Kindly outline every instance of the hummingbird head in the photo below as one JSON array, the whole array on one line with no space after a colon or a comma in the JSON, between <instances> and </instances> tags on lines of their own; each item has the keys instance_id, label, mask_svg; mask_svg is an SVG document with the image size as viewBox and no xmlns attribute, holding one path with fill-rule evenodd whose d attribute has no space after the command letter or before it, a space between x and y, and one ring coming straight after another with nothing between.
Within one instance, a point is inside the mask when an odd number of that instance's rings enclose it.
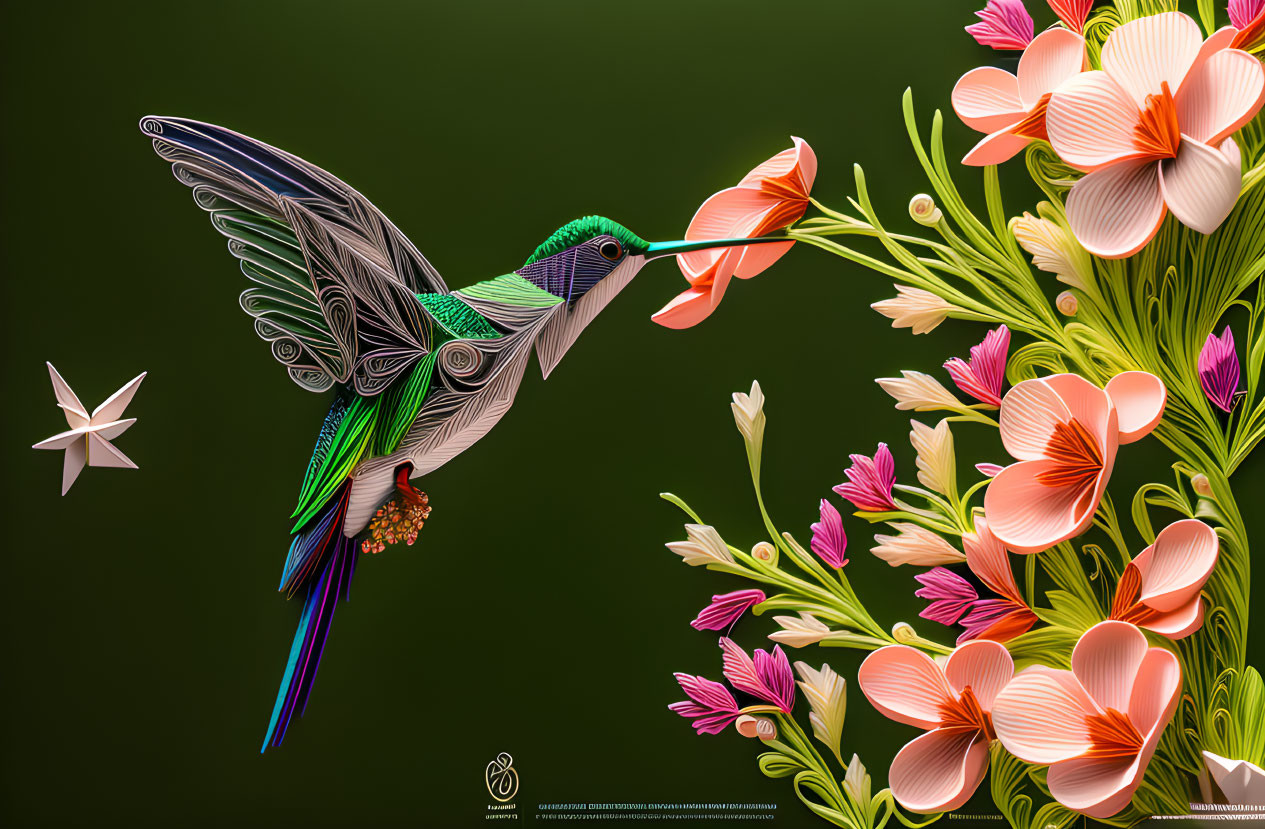
<instances>
[{"instance_id":1,"label":"hummingbird head","mask_svg":"<svg viewBox=\"0 0 1265 829\"><path fill-rule=\"evenodd\" d=\"M542 243L516 272L540 288L568 302L575 302L603 280L617 272L630 279L651 259L670 256L691 251L786 240L781 237L763 237L751 239L722 239L698 241L648 242L618 223L601 216L586 216L563 225Z\"/></svg>"}]
</instances>

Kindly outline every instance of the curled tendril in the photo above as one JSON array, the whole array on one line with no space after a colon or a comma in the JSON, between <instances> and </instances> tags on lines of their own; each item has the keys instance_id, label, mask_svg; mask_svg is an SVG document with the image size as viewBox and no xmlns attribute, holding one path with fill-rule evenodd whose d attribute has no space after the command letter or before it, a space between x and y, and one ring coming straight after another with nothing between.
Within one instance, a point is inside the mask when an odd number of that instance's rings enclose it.
<instances>
[{"instance_id":1,"label":"curled tendril","mask_svg":"<svg viewBox=\"0 0 1265 829\"><path fill-rule=\"evenodd\" d=\"M1032 141L1025 153L1025 163L1034 181L1042 190L1050 201L1061 208L1064 194L1082 174L1065 163L1055 152L1049 143L1042 141Z\"/></svg>"}]
</instances>

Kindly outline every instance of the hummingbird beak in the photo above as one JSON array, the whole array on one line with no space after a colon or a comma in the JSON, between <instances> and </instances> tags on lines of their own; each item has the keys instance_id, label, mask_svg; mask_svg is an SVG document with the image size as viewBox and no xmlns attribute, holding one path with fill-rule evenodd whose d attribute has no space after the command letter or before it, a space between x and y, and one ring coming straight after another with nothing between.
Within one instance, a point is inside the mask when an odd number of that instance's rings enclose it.
<instances>
[{"instance_id":1,"label":"hummingbird beak","mask_svg":"<svg viewBox=\"0 0 1265 829\"><path fill-rule=\"evenodd\" d=\"M656 242L650 244L645 255L647 261L665 256L676 255L693 251L757 244L794 241L784 236L766 236L764 237L720 239L713 240Z\"/></svg>"}]
</instances>

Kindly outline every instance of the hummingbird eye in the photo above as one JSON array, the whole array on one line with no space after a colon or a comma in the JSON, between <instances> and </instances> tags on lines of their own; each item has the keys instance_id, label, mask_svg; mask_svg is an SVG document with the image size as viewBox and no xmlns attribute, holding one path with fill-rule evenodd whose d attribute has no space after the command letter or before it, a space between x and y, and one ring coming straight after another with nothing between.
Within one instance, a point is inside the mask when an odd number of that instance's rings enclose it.
<instances>
[{"instance_id":1,"label":"hummingbird eye","mask_svg":"<svg viewBox=\"0 0 1265 829\"><path fill-rule=\"evenodd\" d=\"M618 241L611 239L602 242L598 249L598 251L602 257L610 261L616 261L623 255L623 251L622 247Z\"/></svg>"}]
</instances>

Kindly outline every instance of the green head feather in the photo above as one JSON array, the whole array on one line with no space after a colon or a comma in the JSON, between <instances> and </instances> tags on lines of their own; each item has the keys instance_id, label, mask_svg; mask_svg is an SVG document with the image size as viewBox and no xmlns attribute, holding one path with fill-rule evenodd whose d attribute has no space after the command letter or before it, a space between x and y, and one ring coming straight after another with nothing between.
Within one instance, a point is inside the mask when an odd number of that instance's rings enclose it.
<instances>
[{"instance_id":1,"label":"green head feather","mask_svg":"<svg viewBox=\"0 0 1265 829\"><path fill-rule=\"evenodd\" d=\"M601 216L587 216L572 221L561 227L545 240L524 263L525 267L580 243L600 235L609 235L619 241L628 252L636 254L644 253L650 244L616 222Z\"/></svg>"}]
</instances>

